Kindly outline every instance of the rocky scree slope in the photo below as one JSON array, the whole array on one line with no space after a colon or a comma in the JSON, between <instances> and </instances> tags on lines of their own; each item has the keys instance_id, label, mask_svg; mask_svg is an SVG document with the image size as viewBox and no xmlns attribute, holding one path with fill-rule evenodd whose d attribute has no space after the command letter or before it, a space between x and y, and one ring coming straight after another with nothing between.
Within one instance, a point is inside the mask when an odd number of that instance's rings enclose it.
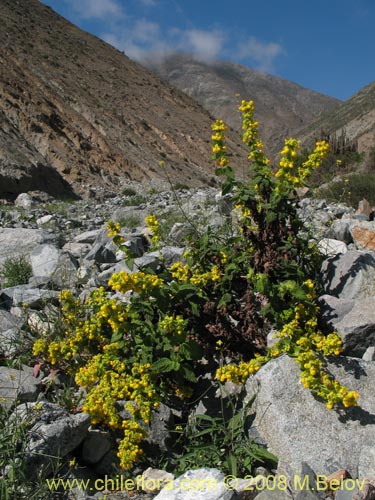
<instances>
[{"instance_id":1,"label":"rocky scree slope","mask_svg":"<svg viewBox=\"0 0 375 500\"><path fill-rule=\"evenodd\" d=\"M224 61L216 61L209 63L200 61L188 54L176 53L165 57L160 61L145 60L145 64L169 83L182 90L195 99L216 117L225 121L230 126L239 130L241 126L241 119L240 114L237 110L239 99L253 100L255 104L255 116L259 123L260 135L271 155L276 155L281 148L284 139L295 135L296 130L311 123L324 111L334 109L339 105L339 100L302 87L287 80L260 72L248 67ZM240 97L235 96L240 93Z\"/></svg>"},{"instance_id":2,"label":"rocky scree slope","mask_svg":"<svg viewBox=\"0 0 375 500\"><path fill-rule=\"evenodd\" d=\"M349 482L336 492L335 500L371 500L375 491L375 458L374 454L375 402L373 391L375 376L375 286L375 223L371 219L371 208L358 213L342 204L328 204L324 201L305 198L300 204L299 214L309 228L325 258L321 271L324 294L320 297L322 326L327 332L335 328L344 343L344 356L327 361L329 370L343 383L360 394L359 406L343 411L330 410L302 387L294 360L285 355L269 362L246 382L246 399L256 395L253 421L249 433L279 457L278 474L289 481L288 489L278 489L269 478L269 490L255 489L250 494L244 490L250 481L237 482L234 490L226 491L224 487L199 493L202 499L313 500L332 498L332 491L317 491L316 473L322 477L340 472L339 477L351 477L365 482L365 487L349 489ZM113 220L132 225L138 216L139 226L123 228L122 234L139 256L135 261L136 268L146 265L157 269L161 258L168 263L181 259L184 249L184 235L189 228L189 223L181 221L170 226L167 237L169 243L156 252L149 252L143 218L149 212L158 213L161 224L167 224L167 213L179 211L174 193L157 193L143 203L132 206L131 197L119 196L99 204L95 200L81 201L64 207L42 203L27 195L21 195L14 205L2 206L0 214L0 242L1 256L15 256L20 252L30 260L33 274L27 284L7 288L3 283L0 293L0 348L2 359L15 361L29 350L36 337L52 328L58 290L67 286L84 296L100 285L105 286L112 273L123 269L129 272L122 252L118 252L108 237L104 222L110 214ZM80 413L70 414L58 404L46 401L45 393L52 376L41 368L36 378L31 367L12 368L0 366L0 401L10 407L17 405L17 414L24 419L32 410L34 416L28 436L26 455L31 478L45 464L48 456L59 453L68 460L74 455L82 467L72 471L70 477L94 478L113 473L113 465L116 461L116 444L109 433L92 428L87 415ZM179 204L193 221L219 228L231 213L231 204L214 189L178 192ZM173 428L173 412L164 406L161 413L154 416L153 445L164 449L169 428ZM189 500L188 493L175 489L159 493L158 500ZM210 469L187 472L189 479L215 476L220 483L224 475ZM77 491L70 491L70 499L85 499L100 498L104 492ZM302 482L308 477L308 490L298 491L294 479L297 475ZM125 491L107 495L109 500L130 498ZM210 400L195 410L204 413L210 411ZM260 473L262 477L275 477L264 468ZM271 331L267 339L269 346L275 341ZM236 388L227 383L226 390L235 392ZM64 444L57 451L56 442Z\"/></svg>"},{"instance_id":3,"label":"rocky scree slope","mask_svg":"<svg viewBox=\"0 0 375 500\"><path fill-rule=\"evenodd\" d=\"M143 182L166 182L168 175L175 182L184 182L192 186L210 184L212 168L210 163L211 147L210 141L212 117L199 105L185 94L173 88L108 44L81 30L36 0L0 0L0 197L13 196L30 189L40 189L56 196L81 194L90 186L102 186L118 190L122 181L130 179ZM235 155L245 157L246 153L237 134L228 132L228 145ZM165 161L165 170L159 167L160 160Z\"/></svg>"}]
</instances>

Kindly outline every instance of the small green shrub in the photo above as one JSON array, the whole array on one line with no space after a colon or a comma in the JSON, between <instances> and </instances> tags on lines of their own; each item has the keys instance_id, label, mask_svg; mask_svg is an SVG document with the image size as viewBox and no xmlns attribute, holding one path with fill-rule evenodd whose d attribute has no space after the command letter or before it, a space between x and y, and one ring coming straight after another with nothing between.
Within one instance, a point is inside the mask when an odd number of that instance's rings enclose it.
<instances>
[{"instance_id":1,"label":"small green shrub","mask_svg":"<svg viewBox=\"0 0 375 500\"><path fill-rule=\"evenodd\" d=\"M122 190L122 195L126 196L130 196L130 197L134 196L138 195L137 194L136 190L130 187L127 187Z\"/></svg>"},{"instance_id":2,"label":"small green shrub","mask_svg":"<svg viewBox=\"0 0 375 500\"><path fill-rule=\"evenodd\" d=\"M324 188L316 190L316 196L325 199L329 202L342 202L357 209L359 201L365 198L373 205L375 204L375 174L371 173L358 173L347 176L343 176L340 180L330 183L330 185Z\"/></svg>"},{"instance_id":3,"label":"small green shrub","mask_svg":"<svg viewBox=\"0 0 375 500\"><path fill-rule=\"evenodd\" d=\"M247 434L246 429L250 428L252 418L249 414L249 410L255 398L251 399L248 403L242 405L242 399L239 394L232 396L226 394L223 386L219 385L217 388L221 391L221 409L215 417L208 414L193 415L186 424L176 426L175 432L177 436L175 445L184 451L173 460L176 464L174 471L177 475L191 469L202 468L214 464L225 474L229 474L239 478L252 473L255 464L269 465L273 466L277 465L277 458L263 447L255 443Z\"/></svg>"},{"instance_id":4,"label":"small green shrub","mask_svg":"<svg viewBox=\"0 0 375 500\"><path fill-rule=\"evenodd\" d=\"M10 287L19 285L23 284L27 284L32 275L32 267L27 258L23 256L18 256L20 257L7 258L0 267L0 277L1 283L3 287Z\"/></svg>"},{"instance_id":5,"label":"small green shrub","mask_svg":"<svg viewBox=\"0 0 375 500\"><path fill-rule=\"evenodd\" d=\"M175 185L174 183L173 189L176 190L189 190L190 188L187 184L179 182L178 181Z\"/></svg>"},{"instance_id":6,"label":"small green shrub","mask_svg":"<svg viewBox=\"0 0 375 500\"><path fill-rule=\"evenodd\" d=\"M130 196L129 197L122 200L123 207L124 206L138 206L142 204L146 203L147 200L145 196L137 194Z\"/></svg>"},{"instance_id":7,"label":"small green shrub","mask_svg":"<svg viewBox=\"0 0 375 500\"><path fill-rule=\"evenodd\" d=\"M136 227L142 223L141 218L136 214L130 214L125 217L122 217L119 221L122 227L129 229L132 229Z\"/></svg>"}]
</instances>

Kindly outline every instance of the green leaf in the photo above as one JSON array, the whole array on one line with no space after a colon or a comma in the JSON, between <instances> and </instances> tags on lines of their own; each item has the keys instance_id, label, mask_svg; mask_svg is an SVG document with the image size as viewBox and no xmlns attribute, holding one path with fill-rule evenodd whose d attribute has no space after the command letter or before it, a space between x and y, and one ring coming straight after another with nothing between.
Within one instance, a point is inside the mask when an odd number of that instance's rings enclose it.
<instances>
[{"instance_id":1,"label":"green leaf","mask_svg":"<svg viewBox=\"0 0 375 500\"><path fill-rule=\"evenodd\" d=\"M176 371L176 361L172 361L171 359L167 358L161 358L154 362L152 366L152 371L155 372L167 372ZM178 366L177 371L179 367L179 363L177 362Z\"/></svg>"},{"instance_id":2,"label":"green leaf","mask_svg":"<svg viewBox=\"0 0 375 500\"><path fill-rule=\"evenodd\" d=\"M237 460L235 456L232 452L229 452L229 453L226 459L231 476L232 475L237 476L238 474Z\"/></svg>"},{"instance_id":3,"label":"green leaf","mask_svg":"<svg viewBox=\"0 0 375 500\"><path fill-rule=\"evenodd\" d=\"M127 267L131 270L133 270L134 266L134 258L129 256L125 261Z\"/></svg>"},{"instance_id":4,"label":"green leaf","mask_svg":"<svg viewBox=\"0 0 375 500\"><path fill-rule=\"evenodd\" d=\"M268 211L266 218L266 223L269 224L270 224L277 219L277 215L274 211L270 210L271 211Z\"/></svg>"},{"instance_id":5,"label":"green leaf","mask_svg":"<svg viewBox=\"0 0 375 500\"><path fill-rule=\"evenodd\" d=\"M232 299L232 295L229 293L225 293L221 298L217 305L217 307L218 309L228 304Z\"/></svg>"},{"instance_id":6,"label":"green leaf","mask_svg":"<svg viewBox=\"0 0 375 500\"><path fill-rule=\"evenodd\" d=\"M183 358L187 360L192 360L196 361L202 358L202 349L199 344L198 345L196 341L190 339L181 345L179 351L179 355Z\"/></svg>"},{"instance_id":7,"label":"green leaf","mask_svg":"<svg viewBox=\"0 0 375 500\"><path fill-rule=\"evenodd\" d=\"M189 367L185 365L182 365L181 368L182 373L184 378L189 382L195 383L197 380L196 376L193 370Z\"/></svg>"}]
</instances>

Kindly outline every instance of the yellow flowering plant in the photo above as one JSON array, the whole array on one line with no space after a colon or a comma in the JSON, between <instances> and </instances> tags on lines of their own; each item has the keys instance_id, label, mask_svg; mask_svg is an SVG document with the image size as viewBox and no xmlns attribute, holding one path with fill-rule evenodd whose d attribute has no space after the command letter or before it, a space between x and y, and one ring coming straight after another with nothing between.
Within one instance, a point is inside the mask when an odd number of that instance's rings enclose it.
<instances>
[{"instance_id":1,"label":"yellow flowering plant","mask_svg":"<svg viewBox=\"0 0 375 500\"><path fill-rule=\"evenodd\" d=\"M324 401L329 409L339 404L345 408L356 404L358 395L341 385L325 371L325 357L339 355L342 348L338 335L333 332L326 336L318 329L316 297L319 284L315 282L321 259L302 232L302 224L298 217L296 188L304 184L313 170L318 168L328 151L326 142L318 142L313 152L302 161L298 161L299 143L294 139L286 139L278 168L272 169L258 134L258 123L254 118L254 103L242 101L240 108L243 115L243 140L248 149L249 181L237 181L225 143L226 125L220 119L213 124L213 158L217 165L216 173L224 178L223 193L232 196L237 218L233 231L226 235L209 228L193 241L188 242L188 249L180 260L168 266L162 261L157 271L146 268L112 274L107 286L94 290L83 304L68 291L61 293L62 322L60 330L37 340L34 345L34 356L42 356L49 363L75 376L75 382L87 392L83 409L90 414L93 424L107 426L121 435L118 454L123 469L130 469L142 456L142 444L154 415L161 401L179 406L183 415L188 415L189 401L199 398L199 382L207 371L214 372L219 383L230 381L241 383L254 374L267 362L283 354L294 357L300 368L302 384ZM151 245L156 248L162 244L161 227L155 215L151 214L146 219ZM108 233L118 247L128 253L119 223L108 222ZM272 326L277 332L277 343L267 350L266 337ZM238 362L229 364L222 363L228 357ZM124 418L120 408L125 408L129 417Z\"/></svg>"},{"instance_id":2,"label":"yellow flowering plant","mask_svg":"<svg viewBox=\"0 0 375 500\"><path fill-rule=\"evenodd\" d=\"M243 115L243 141L249 149L248 158L252 176L249 182L236 182L230 163L225 161L225 192L233 194L236 208L240 211L241 239L234 243L237 264L240 268L245 264L248 269L243 287L243 297L248 299L242 303L247 309L247 315L257 327L258 335L251 334L252 340L261 346L251 359L218 368L216 375L220 382L232 381L238 383L244 382L248 376L254 374L269 360L285 353L295 358L301 369L301 379L304 387L308 388L318 397L326 401L329 410L338 404L348 407L356 404L359 396L355 391L349 391L324 371L324 357L332 355L339 355L342 349L340 337L334 332L326 336L318 329L317 319L319 311L316 302L316 285L312 278L318 275L320 257L309 244L308 239L301 236L302 224L297 215L297 187L303 186L313 171L319 167L329 152L329 144L324 141L317 142L314 151L303 161L299 161L300 142L292 138L285 140L278 169L274 171L263 151L263 145L258 136L258 123L254 118L254 103L243 101L239 108ZM258 337L265 319L278 328L280 340L270 349L265 349L264 339ZM223 155L227 158L223 131L220 138L220 150L217 146L217 138L213 136L214 150L213 158L220 169ZM220 129L225 130L220 122Z\"/></svg>"}]
</instances>

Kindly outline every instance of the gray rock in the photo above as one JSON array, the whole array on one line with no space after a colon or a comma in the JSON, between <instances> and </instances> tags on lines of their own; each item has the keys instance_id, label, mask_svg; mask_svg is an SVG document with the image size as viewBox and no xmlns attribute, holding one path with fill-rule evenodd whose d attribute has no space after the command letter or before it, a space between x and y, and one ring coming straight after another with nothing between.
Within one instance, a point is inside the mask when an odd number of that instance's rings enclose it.
<instances>
[{"instance_id":1,"label":"gray rock","mask_svg":"<svg viewBox=\"0 0 375 500\"><path fill-rule=\"evenodd\" d=\"M171 444L171 437L170 430L173 426L174 418L171 409L167 406L161 403L158 409L154 413L148 431L148 436L145 441L150 452L155 453L158 455L162 452L168 450Z\"/></svg>"},{"instance_id":2,"label":"gray rock","mask_svg":"<svg viewBox=\"0 0 375 500\"><path fill-rule=\"evenodd\" d=\"M318 248L321 254L325 256L331 256L329 257L335 256L338 254L343 254L347 252L347 247L345 243L336 239L328 238L324 238L318 242Z\"/></svg>"},{"instance_id":3,"label":"gray rock","mask_svg":"<svg viewBox=\"0 0 375 500\"><path fill-rule=\"evenodd\" d=\"M42 244L44 245L39 245L34 248L30 256L31 264L34 277L45 277L49 278L54 272L58 264L59 259L61 252L56 246L48 244Z\"/></svg>"},{"instance_id":4,"label":"gray rock","mask_svg":"<svg viewBox=\"0 0 375 500\"><path fill-rule=\"evenodd\" d=\"M0 228L0 246L1 250L0 257L0 264L10 257L29 255L35 246L39 244L50 243L55 243L58 238L54 235L43 231L39 229L15 228Z\"/></svg>"},{"instance_id":5,"label":"gray rock","mask_svg":"<svg viewBox=\"0 0 375 500\"><path fill-rule=\"evenodd\" d=\"M294 496L294 500L321 500L321 496L316 492L312 490L304 490L306 491L301 491L297 492Z\"/></svg>"},{"instance_id":6,"label":"gray rock","mask_svg":"<svg viewBox=\"0 0 375 500\"><path fill-rule=\"evenodd\" d=\"M185 251L185 249L180 247L170 246L165 246L160 249L160 253L162 256L162 258L167 266L169 266L176 262L181 260L183 258L183 254ZM148 254L151 255L151 253Z\"/></svg>"},{"instance_id":7,"label":"gray rock","mask_svg":"<svg viewBox=\"0 0 375 500\"><path fill-rule=\"evenodd\" d=\"M15 206L21 207L22 208L26 210L29 210L33 205L33 201L31 197L28 193L23 193L19 194L14 202Z\"/></svg>"},{"instance_id":8,"label":"gray rock","mask_svg":"<svg viewBox=\"0 0 375 500\"><path fill-rule=\"evenodd\" d=\"M96 229L88 231L79 234L74 237L73 240L74 243L85 244L93 244L97 237L100 232L100 230L99 229Z\"/></svg>"},{"instance_id":9,"label":"gray rock","mask_svg":"<svg viewBox=\"0 0 375 500\"><path fill-rule=\"evenodd\" d=\"M373 346L369 347L368 347L362 357L363 360L366 361L374 361L375 359L375 347Z\"/></svg>"},{"instance_id":10,"label":"gray rock","mask_svg":"<svg viewBox=\"0 0 375 500\"><path fill-rule=\"evenodd\" d=\"M18 370L11 368L0 366L0 404L10 407L17 401L23 402L34 401L36 400L39 392L41 383L40 380L34 377L32 369L28 369Z\"/></svg>"},{"instance_id":11,"label":"gray rock","mask_svg":"<svg viewBox=\"0 0 375 500\"><path fill-rule=\"evenodd\" d=\"M141 490L147 493L151 493L156 494L162 489L164 485L167 485L174 481L174 475L163 470L156 469L150 468L146 469L142 475L140 483Z\"/></svg>"},{"instance_id":12,"label":"gray rock","mask_svg":"<svg viewBox=\"0 0 375 500\"><path fill-rule=\"evenodd\" d=\"M185 241L187 236L192 232L192 226L186 223L175 223L172 227L169 234L169 238L174 242L175 242L179 244L184 244Z\"/></svg>"},{"instance_id":13,"label":"gray rock","mask_svg":"<svg viewBox=\"0 0 375 500\"><path fill-rule=\"evenodd\" d=\"M359 300L340 299L329 295L323 295L319 300L321 307L321 314L323 325L326 325L326 329L336 331L343 342L343 353L355 357L362 357L366 351L368 347L375 346L375 296L370 298Z\"/></svg>"},{"instance_id":14,"label":"gray rock","mask_svg":"<svg viewBox=\"0 0 375 500\"><path fill-rule=\"evenodd\" d=\"M82 457L85 462L89 464L95 464L99 462L104 456L115 444L112 439L109 432L101 429L90 428L87 436L83 443L82 453Z\"/></svg>"},{"instance_id":15,"label":"gray rock","mask_svg":"<svg viewBox=\"0 0 375 500\"><path fill-rule=\"evenodd\" d=\"M81 413L71 415L64 409L55 404L44 402L37 403L28 403L18 406L12 416L28 423L29 427L27 445L24 458L29 477L34 477L38 474L46 475L51 472L51 468L54 462L59 458L64 457L77 448L84 439L87 433L90 422L89 414Z\"/></svg>"},{"instance_id":16,"label":"gray rock","mask_svg":"<svg viewBox=\"0 0 375 500\"><path fill-rule=\"evenodd\" d=\"M370 445L364 445L361 449L359 457L358 466L358 478L371 478L375 479L375 450L374 446L369 444Z\"/></svg>"},{"instance_id":17,"label":"gray rock","mask_svg":"<svg viewBox=\"0 0 375 500\"><path fill-rule=\"evenodd\" d=\"M105 270L100 273L99 274L97 278L99 284L102 285L106 285L111 277L114 273L118 273L122 271L129 273L135 272L137 270L131 270L127 265L125 261L121 261L123 262L118 262L116 265L109 268Z\"/></svg>"},{"instance_id":18,"label":"gray rock","mask_svg":"<svg viewBox=\"0 0 375 500\"><path fill-rule=\"evenodd\" d=\"M148 268L152 269L155 273L160 264L160 258L154 253L152 254L146 254L141 257L135 258L134 261L135 270L138 270L144 268Z\"/></svg>"},{"instance_id":19,"label":"gray rock","mask_svg":"<svg viewBox=\"0 0 375 500\"><path fill-rule=\"evenodd\" d=\"M7 311L5 310L0 309L0 332L4 332L12 328L21 328L23 322L22 318L13 315Z\"/></svg>"},{"instance_id":20,"label":"gray rock","mask_svg":"<svg viewBox=\"0 0 375 500\"><path fill-rule=\"evenodd\" d=\"M18 353L27 349L27 346L31 347L33 340L29 333L17 327L13 327L5 331L0 331L0 352L3 356L8 357L15 357Z\"/></svg>"},{"instance_id":21,"label":"gray rock","mask_svg":"<svg viewBox=\"0 0 375 500\"><path fill-rule=\"evenodd\" d=\"M37 309L42 307L47 302L56 302L59 295L59 292L51 290L41 289L26 285L19 285L19 286L2 289L0 297L2 301L9 306L22 306L27 304L28 307L32 309Z\"/></svg>"},{"instance_id":22,"label":"gray rock","mask_svg":"<svg viewBox=\"0 0 375 500\"><path fill-rule=\"evenodd\" d=\"M86 243L69 242L63 246L62 250L69 253L78 259L82 259L83 258L87 255L91 248L90 244Z\"/></svg>"},{"instance_id":23,"label":"gray rock","mask_svg":"<svg viewBox=\"0 0 375 500\"><path fill-rule=\"evenodd\" d=\"M37 225L39 226L52 225L52 224L56 225L56 219L53 215L49 214L41 217L36 220Z\"/></svg>"},{"instance_id":24,"label":"gray rock","mask_svg":"<svg viewBox=\"0 0 375 500\"><path fill-rule=\"evenodd\" d=\"M355 487L355 485L352 480L348 479L350 480L344 480L343 484L343 488L337 490L335 496L335 500L352 500L353 498L359 491L358 487Z\"/></svg>"},{"instance_id":25,"label":"gray rock","mask_svg":"<svg viewBox=\"0 0 375 500\"><path fill-rule=\"evenodd\" d=\"M249 378L246 385L248 399L255 394L256 398L251 410L256 412L252 426L256 428L271 451L279 457L279 467L285 470L287 466L292 474L298 474L301 462L307 458L311 467L320 474L329 474L344 467L354 477L358 477L358 466L361 450L365 447L375 445L375 399L373 389L375 378L375 363L367 363L357 359L343 357L337 360L336 364L328 363L328 370L344 385L360 394L359 406L340 411L328 410L324 404L313 397L310 391L304 388L300 382L300 371L294 360L285 355L268 363L253 377ZM364 476L372 470L362 469Z\"/></svg>"},{"instance_id":26,"label":"gray rock","mask_svg":"<svg viewBox=\"0 0 375 500\"><path fill-rule=\"evenodd\" d=\"M117 450L113 449L107 452L104 456L98 463L94 465L94 469L96 473L102 476L107 474L112 475L114 470L119 469L119 459L117 455Z\"/></svg>"},{"instance_id":27,"label":"gray rock","mask_svg":"<svg viewBox=\"0 0 375 500\"><path fill-rule=\"evenodd\" d=\"M335 220L329 229L327 234L328 238L331 238L339 240L348 244L352 243L353 239L350 230L350 224L349 220Z\"/></svg>"},{"instance_id":28,"label":"gray rock","mask_svg":"<svg viewBox=\"0 0 375 500\"><path fill-rule=\"evenodd\" d=\"M77 281L77 271L78 265L76 260L69 254L63 252L54 246L46 244L36 246L30 256L31 264L34 277L45 279L60 288L67 288L74 285Z\"/></svg>"},{"instance_id":29,"label":"gray rock","mask_svg":"<svg viewBox=\"0 0 375 500\"><path fill-rule=\"evenodd\" d=\"M203 500L235 500L239 496L233 491L226 489L223 483L224 475L218 469L204 469L190 470L168 485L156 496L154 500L197 500L197 498Z\"/></svg>"},{"instance_id":30,"label":"gray rock","mask_svg":"<svg viewBox=\"0 0 375 500\"><path fill-rule=\"evenodd\" d=\"M324 287L327 294L346 299L360 299L368 297L375 296L375 254L371 252L348 251L347 253L338 255L330 258L324 261L322 267L322 278Z\"/></svg>"},{"instance_id":31,"label":"gray rock","mask_svg":"<svg viewBox=\"0 0 375 500\"><path fill-rule=\"evenodd\" d=\"M255 499L258 500L292 500L293 497L286 491L274 490L266 490L268 491L263 491L256 496Z\"/></svg>"},{"instance_id":32,"label":"gray rock","mask_svg":"<svg viewBox=\"0 0 375 500\"><path fill-rule=\"evenodd\" d=\"M116 258L115 249L111 249L107 248L107 246L100 243L95 243L94 245L85 257L85 262L89 264L91 260L97 263L112 263L116 262Z\"/></svg>"}]
</instances>

